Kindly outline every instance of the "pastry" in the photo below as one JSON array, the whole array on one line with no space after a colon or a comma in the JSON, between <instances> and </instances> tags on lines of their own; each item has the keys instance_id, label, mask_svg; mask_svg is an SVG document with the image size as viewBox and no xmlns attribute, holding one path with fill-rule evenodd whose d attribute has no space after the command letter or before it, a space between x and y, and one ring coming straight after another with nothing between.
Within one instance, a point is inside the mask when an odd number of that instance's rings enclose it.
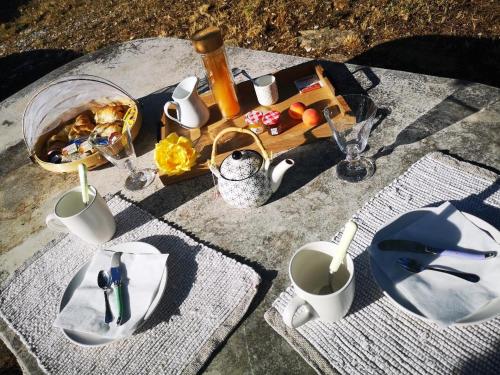
<instances>
[{"instance_id":1,"label":"pastry","mask_svg":"<svg viewBox=\"0 0 500 375\"><path fill-rule=\"evenodd\" d=\"M91 119L92 113L93 112L87 111L77 116L75 119L74 125L77 126L93 127L92 128L93 130L94 125Z\"/></svg>"},{"instance_id":2,"label":"pastry","mask_svg":"<svg viewBox=\"0 0 500 375\"><path fill-rule=\"evenodd\" d=\"M99 136L104 137L108 137L113 133L118 131L121 135L122 130L122 126L120 121L110 124L100 124L96 125L95 130L95 131Z\"/></svg>"},{"instance_id":3,"label":"pastry","mask_svg":"<svg viewBox=\"0 0 500 375\"><path fill-rule=\"evenodd\" d=\"M87 114L84 113L77 116L74 123L71 127L68 134L68 140L72 140L90 135L95 126L92 122L90 118Z\"/></svg>"},{"instance_id":4,"label":"pastry","mask_svg":"<svg viewBox=\"0 0 500 375\"><path fill-rule=\"evenodd\" d=\"M128 107L124 105L110 105L98 108L95 112L94 119L97 124L107 124L122 120L125 113Z\"/></svg>"}]
</instances>

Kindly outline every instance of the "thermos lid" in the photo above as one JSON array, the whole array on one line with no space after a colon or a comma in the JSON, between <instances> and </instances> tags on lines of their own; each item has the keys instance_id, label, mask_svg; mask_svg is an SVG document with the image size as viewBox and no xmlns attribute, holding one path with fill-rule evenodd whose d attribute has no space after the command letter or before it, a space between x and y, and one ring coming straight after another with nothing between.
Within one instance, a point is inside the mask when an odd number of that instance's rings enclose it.
<instances>
[{"instance_id":1,"label":"thermos lid","mask_svg":"<svg viewBox=\"0 0 500 375\"><path fill-rule=\"evenodd\" d=\"M218 49L223 46L223 40L222 35L220 29L214 26L209 27L198 31L192 36L192 41L196 51L199 53L204 54L212 52Z\"/></svg>"}]
</instances>

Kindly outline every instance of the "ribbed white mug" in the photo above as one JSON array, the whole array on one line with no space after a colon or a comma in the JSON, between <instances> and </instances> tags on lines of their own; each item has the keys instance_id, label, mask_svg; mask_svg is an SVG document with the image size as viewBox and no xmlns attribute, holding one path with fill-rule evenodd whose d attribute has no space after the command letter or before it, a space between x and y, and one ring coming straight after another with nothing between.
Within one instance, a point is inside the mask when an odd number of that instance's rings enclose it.
<instances>
[{"instance_id":1,"label":"ribbed white mug","mask_svg":"<svg viewBox=\"0 0 500 375\"><path fill-rule=\"evenodd\" d=\"M257 78L253 81L254 87L259 104L265 106L269 106L276 103L279 98L277 85L275 76L271 75L265 75Z\"/></svg>"},{"instance_id":2,"label":"ribbed white mug","mask_svg":"<svg viewBox=\"0 0 500 375\"><path fill-rule=\"evenodd\" d=\"M80 187L76 187L66 192L57 202L53 212L46 217L46 224L50 229L61 232L70 232L76 235L85 241L94 244L100 244L109 241L114 235L116 228L116 224L113 216L109 208L104 200L93 186L89 186L89 201L86 206L83 202Z\"/></svg>"}]
</instances>

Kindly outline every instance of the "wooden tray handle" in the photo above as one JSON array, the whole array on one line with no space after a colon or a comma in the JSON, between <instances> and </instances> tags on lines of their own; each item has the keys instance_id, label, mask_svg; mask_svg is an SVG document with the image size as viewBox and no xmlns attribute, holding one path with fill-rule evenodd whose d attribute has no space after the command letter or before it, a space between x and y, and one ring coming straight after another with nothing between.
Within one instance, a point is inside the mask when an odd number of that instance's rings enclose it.
<instances>
[{"instance_id":1,"label":"wooden tray handle","mask_svg":"<svg viewBox=\"0 0 500 375\"><path fill-rule=\"evenodd\" d=\"M244 133L249 135L253 137L257 145L261 151L264 159L268 164L270 161L268 154L263 145L261 141L256 134L251 131L250 130L236 127L230 127L225 129L224 129L218 133L214 140L212 150L210 164L216 167L216 162L217 144L218 140L225 134L231 132Z\"/></svg>"}]
</instances>

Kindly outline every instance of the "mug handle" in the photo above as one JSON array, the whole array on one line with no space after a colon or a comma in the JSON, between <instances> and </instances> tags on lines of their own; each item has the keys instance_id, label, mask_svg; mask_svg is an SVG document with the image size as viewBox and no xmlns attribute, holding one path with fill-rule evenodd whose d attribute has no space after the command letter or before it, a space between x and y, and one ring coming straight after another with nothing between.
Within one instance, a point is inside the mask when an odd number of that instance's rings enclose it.
<instances>
[{"instance_id":1,"label":"mug handle","mask_svg":"<svg viewBox=\"0 0 500 375\"><path fill-rule=\"evenodd\" d=\"M60 232L68 233L69 229L60 221L54 213L50 213L46 218L46 224L48 228L55 231Z\"/></svg>"},{"instance_id":2,"label":"mug handle","mask_svg":"<svg viewBox=\"0 0 500 375\"><path fill-rule=\"evenodd\" d=\"M174 101L167 101L164 107L164 112L166 116L167 117L172 120L180 124L181 124L179 119L170 115L168 111L169 108L172 103L175 106L177 115L179 113L179 109L178 105L179 104Z\"/></svg>"},{"instance_id":3,"label":"mug handle","mask_svg":"<svg viewBox=\"0 0 500 375\"><path fill-rule=\"evenodd\" d=\"M293 299L289 301L285 309L283 316L283 320L286 325L291 328L296 328L310 320L313 316L313 308L304 300L300 297L296 295ZM293 319L297 310L302 306L306 306L308 314L304 317L297 323Z\"/></svg>"}]
</instances>

